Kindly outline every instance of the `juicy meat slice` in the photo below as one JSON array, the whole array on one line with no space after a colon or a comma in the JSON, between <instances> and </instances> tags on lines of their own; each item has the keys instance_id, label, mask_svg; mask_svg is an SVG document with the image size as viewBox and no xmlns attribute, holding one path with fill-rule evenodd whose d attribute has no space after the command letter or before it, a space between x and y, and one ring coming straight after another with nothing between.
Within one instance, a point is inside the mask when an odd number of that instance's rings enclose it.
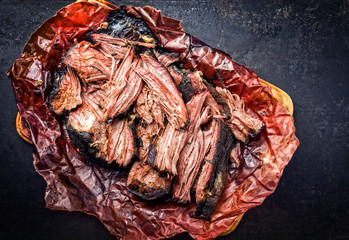
<instances>
[{"instance_id":1,"label":"juicy meat slice","mask_svg":"<svg viewBox=\"0 0 349 240\"><path fill-rule=\"evenodd\" d=\"M148 200L153 200L163 196L169 194L171 190L172 180L165 177L160 176L160 174L150 166L140 162L135 162L130 170L127 182L127 186L130 192L143 199Z\"/></svg>"},{"instance_id":2,"label":"juicy meat slice","mask_svg":"<svg viewBox=\"0 0 349 240\"><path fill-rule=\"evenodd\" d=\"M102 104L104 110L104 114L105 118L113 118L117 116L126 111L129 106L135 101L142 88L142 81L140 77L132 71L132 67L138 65L138 58L133 59L133 52L131 48L130 48L125 58L110 82L108 82L104 88L107 92L105 99Z\"/></svg>"},{"instance_id":3,"label":"juicy meat slice","mask_svg":"<svg viewBox=\"0 0 349 240\"><path fill-rule=\"evenodd\" d=\"M201 126L206 123L209 119L210 107L204 106L205 101L210 92L205 91L195 96L187 103L187 106L190 118L190 121L188 125L187 136L186 134L187 140L183 149L180 154L177 165L178 171L178 177L174 185L174 190L173 199L174 199L181 203L186 203L191 201L190 192L205 156L206 152L204 136Z\"/></svg>"},{"instance_id":4,"label":"juicy meat slice","mask_svg":"<svg viewBox=\"0 0 349 240\"><path fill-rule=\"evenodd\" d=\"M104 81L109 79L111 74L111 70L113 63L112 57L107 56L98 50L94 48L92 44L86 41L81 41L75 45L68 51L65 59L64 60L64 64L71 67L75 69L82 80L86 82L100 81Z\"/></svg>"},{"instance_id":5,"label":"juicy meat slice","mask_svg":"<svg viewBox=\"0 0 349 240\"><path fill-rule=\"evenodd\" d=\"M158 100L159 104L162 109L166 114L170 123L176 126L176 128L184 128L187 123L188 119L188 114L185 105L181 96L171 76L165 67L148 54L141 54L142 61L143 67L138 67L134 69L142 78L146 83L149 88L153 91L155 96Z\"/></svg>"},{"instance_id":6,"label":"juicy meat slice","mask_svg":"<svg viewBox=\"0 0 349 240\"><path fill-rule=\"evenodd\" d=\"M75 73L69 66L66 73L66 74L60 82L58 88L58 90L53 97L51 101L51 107L53 111L57 114L62 114L65 110L69 111L75 108L79 105L82 104L82 100L80 95L81 93L81 87L79 78Z\"/></svg>"},{"instance_id":7,"label":"juicy meat slice","mask_svg":"<svg viewBox=\"0 0 349 240\"><path fill-rule=\"evenodd\" d=\"M135 147L134 138L131 130L126 119L115 119L112 123L107 126L108 139L107 150L107 154L108 156L107 161L110 162L116 161L120 167L121 166L125 167L130 163L135 151L136 145Z\"/></svg>"},{"instance_id":8,"label":"juicy meat slice","mask_svg":"<svg viewBox=\"0 0 349 240\"><path fill-rule=\"evenodd\" d=\"M228 176L230 154L235 142L234 138L230 130L221 119L213 120L210 127L213 134L210 140L208 153L205 158L200 175L197 181L196 190L196 200L197 206L195 210L191 215L191 217L204 219L209 221L212 213L224 189Z\"/></svg>"},{"instance_id":9,"label":"juicy meat slice","mask_svg":"<svg viewBox=\"0 0 349 240\"><path fill-rule=\"evenodd\" d=\"M75 110L70 112L68 119L68 125L78 132L83 132L88 133L91 137L91 142L90 147L96 147L97 151L96 157L101 157L99 158L107 159L107 136L105 123L103 119L103 115L102 111L99 107L88 95L83 92L81 96L82 98L82 104Z\"/></svg>"},{"instance_id":10,"label":"juicy meat slice","mask_svg":"<svg viewBox=\"0 0 349 240\"><path fill-rule=\"evenodd\" d=\"M231 129L235 137L240 141L246 144L252 138L259 134L263 130L265 126L264 122L259 119L256 114L250 113L245 112L245 104L243 100L236 94L232 94L229 90L218 87L216 87L217 92L223 97L229 107L230 111L230 119L226 121L228 125Z\"/></svg>"},{"instance_id":11,"label":"juicy meat slice","mask_svg":"<svg viewBox=\"0 0 349 240\"><path fill-rule=\"evenodd\" d=\"M145 123L149 125L150 124L154 121L162 128L164 128L164 114L158 103L157 99L154 94L149 88L148 86L144 85L139 95L135 104L135 110L140 117Z\"/></svg>"}]
</instances>

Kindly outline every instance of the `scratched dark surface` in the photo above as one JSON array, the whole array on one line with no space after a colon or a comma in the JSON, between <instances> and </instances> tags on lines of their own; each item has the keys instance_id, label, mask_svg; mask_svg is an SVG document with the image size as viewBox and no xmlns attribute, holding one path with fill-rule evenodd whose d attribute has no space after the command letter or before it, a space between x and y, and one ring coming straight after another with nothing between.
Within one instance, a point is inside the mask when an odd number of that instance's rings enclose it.
<instances>
[{"instance_id":1,"label":"scratched dark surface","mask_svg":"<svg viewBox=\"0 0 349 240\"><path fill-rule=\"evenodd\" d=\"M115 5L128 4L138 6L149 5L162 10L164 15L183 20L182 24L185 30L207 43L228 53L237 61L252 68L262 78L276 85L287 92L294 101L296 134L301 144L290 163L286 168L276 191L260 206L247 212L236 230L223 239L349 239L349 62L349 1L305 1L288 1L284 0L264 1L239 0L227 1L180 1L166 0L164 1L112 1ZM10 81L5 74L15 59L19 57L23 47L31 34L43 21L51 16L58 10L73 1L20 1L0 0L0 113L0 223L0 239L75 239L115 239L96 218L77 212L71 213L46 209L44 200L45 182L35 171L32 165L32 146L20 139L15 130L16 105ZM186 234L181 234L172 239L192 239Z\"/></svg>"}]
</instances>

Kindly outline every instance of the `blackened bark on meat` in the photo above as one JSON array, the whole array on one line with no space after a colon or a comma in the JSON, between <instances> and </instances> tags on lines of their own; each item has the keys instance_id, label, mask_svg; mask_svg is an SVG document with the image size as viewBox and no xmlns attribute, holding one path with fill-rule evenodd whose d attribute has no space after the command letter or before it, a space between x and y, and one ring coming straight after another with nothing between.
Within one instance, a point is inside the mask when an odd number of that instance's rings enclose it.
<instances>
[{"instance_id":1,"label":"blackened bark on meat","mask_svg":"<svg viewBox=\"0 0 349 240\"><path fill-rule=\"evenodd\" d=\"M218 87L216 87L217 92L223 97L229 107L230 111L230 119L226 121L228 125L231 129L235 137L240 141L246 144L254 137L261 133L265 126L264 122L258 118L257 114L251 112L247 113L245 110L245 104L243 100L237 94L232 94L229 90Z\"/></svg>"},{"instance_id":2,"label":"blackened bark on meat","mask_svg":"<svg viewBox=\"0 0 349 240\"><path fill-rule=\"evenodd\" d=\"M172 180L165 177L160 176L160 174L150 166L140 162L135 162L132 167L129 174L127 182L127 186L129 191L135 195L145 200L153 200L165 196L171 192Z\"/></svg>"},{"instance_id":3,"label":"blackened bark on meat","mask_svg":"<svg viewBox=\"0 0 349 240\"><path fill-rule=\"evenodd\" d=\"M69 125L65 125L68 135L70 139L73 144L78 150L82 155L88 164L93 165L101 166L107 168L113 168L118 169L119 167L115 162L109 163L103 158L99 157L97 157L99 152L99 150L95 147L91 147L91 144L93 144L93 135L89 133L85 132L82 132L78 131Z\"/></svg>"},{"instance_id":4,"label":"blackened bark on meat","mask_svg":"<svg viewBox=\"0 0 349 240\"><path fill-rule=\"evenodd\" d=\"M125 38L129 40L134 40L136 41L142 38L148 42L151 41L158 45L158 40L145 23L140 19L129 16L125 11L123 6L121 6L120 9L112 11L109 15L108 20L107 18L108 27L105 29L98 30L97 33L103 33L119 38Z\"/></svg>"},{"instance_id":5,"label":"blackened bark on meat","mask_svg":"<svg viewBox=\"0 0 349 240\"><path fill-rule=\"evenodd\" d=\"M164 128L165 123L164 114L162 110L159 105L158 100L148 86L144 85L139 95L135 104L134 108L136 112L142 120L141 121L142 125L144 121L145 125L151 125L154 121L162 128Z\"/></svg>"},{"instance_id":6,"label":"blackened bark on meat","mask_svg":"<svg viewBox=\"0 0 349 240\"><path fill-rule=\"evenodd\" d=\"M177 163L181 152L186 143L188 132L182 129L177 129L171 124L167 124L163 134L160 139L156 147L156 150L159 154L156 155L155 159L151 158L154 156L148 156L147 160L147 164L151 165L153 167L158 171L170 174L172 176L177 176Z\"/></svg>"},{"instance_id":7,"label":"blackened bark on meat","mask_svg":"<svg viewBox=\"0 0 349 240\"><path fill-rule=\"evenodd\" d=\"M208 156L213 156L213 158L206 158L203 165L201 173L199 177L198 182L196 193L196 199L197 207L195 211L191 214L191 217L203 219L209 221L212 213L224 189L228 176L230 154L235 142L234 138L229 128L225 124L222 120L213 120L217 122L219 127L217 140L211 148ZM211 154L213 150L214 154Z\"/></svg>"},{"instance_id":8,"label":"blackened bark on meat","mask_svg":"<svg viewBox=\"0 0 349 240\"><path fill-rule=\"evenodd\" d=\"M147 85L154 93L158 100L159 104L168 117L168 121L172 124L178 128L184 128L187 123L188 119L188 114L183 100L171 76L166 68L152 57L148 54L141 54L142 62L143 67L138 67L134 70L141 76L141 78L145 81Z\"/></svg>"}]
</instances>

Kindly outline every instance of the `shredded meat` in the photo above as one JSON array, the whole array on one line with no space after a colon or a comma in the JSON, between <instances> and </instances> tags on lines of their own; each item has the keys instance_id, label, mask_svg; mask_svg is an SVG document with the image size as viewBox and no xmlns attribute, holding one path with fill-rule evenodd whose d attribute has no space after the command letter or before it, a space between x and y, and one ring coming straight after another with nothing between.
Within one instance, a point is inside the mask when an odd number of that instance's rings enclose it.
<instances>
[{"instance_id":1,"label":"shredded meat","mask_svg":"<svg viewBox=\"0 0 349 240\"><path fill-rule=\"evenodd\" d=\"M111 68L113 64L113 58L107 56L93 47L92 43L85 41L81 41L73 46L67 53L66 57L64 61L64 64L71 67L75 69L82 80L85 82L104 81L109 79L111 72Z\"/></svg>"},{"instance_id":2,"label":"shredded meat","mask_svg":"<svg viewBox=\"0 0 349 240\"><path fill-rule=\"evenodd\" d=\"M243 100L236 94L232 94L231 92L225 89L218 87L216 89L219 94L224 98L230 110L230 119L226 121L228 125L231 129L235 137L240 141L244 143L248 143L250 139L254 137L260 133L264 129L265 125L259 118L252 114L248 114L245 110L245 104Z\"/></svg>"},{"instance_id":3,"label":"shredded meat","mask_svg":"<svg viewBox=\"0 0 349 240\"><path fill-rule=\"evenodd\" d=\"M112 123L107 126L108 139L108 143L107 150L108 156L107 161L110 162L115 161L121 166L126 166L130 163L135 151L135 147L133 135L126 120L127 119L115 119Z\"/></svg>"},{"instance_id":4,"label":"shredded meat","mask_svg":"<svg viewBox=\"0 0 349 240\"><path fill-rule=\"evenodd\" d=\"M188 120L188 116L186 108L182 98L171 76L165 67L148 54L141 54L142 62L144 67L137 67L135 70L142 78L146 83L150 89L154 92L155 97L158 98L159 105L166 114L168 118L168 121L172 123L177 128L182 128L186 125Z\"/></svg>"},{"instance_id":5,"label":"shredded meat","mask_svg":"<svg viewBox=\"0 0 349 240\"><path fill-rule=\"evenodd\" d=\"M69 66L65 75L62 80L61 80L59 85L58 90L51 101L51 107L53 111L57 114L61 114L65 111L70 111L75 108L82 103L82 100L80 95L81 93L81 88L80 81L78 77L73 70L72 70Z\"/></svg>"}]
</instances>

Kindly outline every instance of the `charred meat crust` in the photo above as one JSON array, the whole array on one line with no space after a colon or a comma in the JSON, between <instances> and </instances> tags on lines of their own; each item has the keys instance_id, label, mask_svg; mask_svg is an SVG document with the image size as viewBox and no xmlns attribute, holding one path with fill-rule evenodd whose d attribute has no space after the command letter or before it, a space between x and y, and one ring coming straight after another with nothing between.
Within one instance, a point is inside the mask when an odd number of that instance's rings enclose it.
<instances>
[{"instance_id":1,"label":"charred meat crust","mask_svg":"<svg viewBox=\"0 0 349 240\"><path fill-rule=\"evenodd\" d=\"M98 151L99 150L94 147L89 146L93 143L92 138L92 134L85 132L81 132L76 130L68 124L66 124L65 127L67 131L68 135L70 139L73 144L82 155L88 164L92 165L96 165L107 168L113 168L118 169L119 167L115 162L109 163L105 161L105 159L97 157Z\"/></svg>"},{"instance_id":2,"label":"charred meat crust","mask_svg":"<svg viewBox=\"0 0 349 240\"><path fill-rule=\"evenodd\" d=\"M124 6L120 6L119 10L113 10L110 14L107 20L108 26L106 29L102 29L97 31L97 33L104 33L110 35L114 37L122 38L126 38L130 40L139 40L139 36L144 36L146 40L153 39L156 44L158 45L158 41L154 34L151 31L147 25L140 19L129 16L126 12Z\"/></svg>"},{"instance_id":3,"label":"charred meat crust","mask_svg":"<svg viewBox=\"0 0 349 240\"><path fill-rule=\"evenodd\" d=\"M132 167L129 174L127 182L128 190L132 193L141 198L145 200L153 200L164 196L171 192L172 180L162 176L155 170L150 166L140 162L135 162Z\"/></svg>"},{"instance_id":4,"label":"charred meat crust","mask_svg":"<svg viewBox=\"0 0 349 240\"><path fill-rule=\"evenodd\" d=\"M206 159L204 164L211 164L212 166L210 175L208 180L204 186L201 186L203 190L203 194L201 198L197 203L197 207L191 215L191 217L203 219L210 221L211 214L212 214L224 189L228 176L230 153L235 143L235 140L230 130L222 120L218 120L220 127L219 134L219 138L216 144L215 149L216 151L212 160ZM203 183L197 183L200 185Z\"/></svg>"}]
</instances>

